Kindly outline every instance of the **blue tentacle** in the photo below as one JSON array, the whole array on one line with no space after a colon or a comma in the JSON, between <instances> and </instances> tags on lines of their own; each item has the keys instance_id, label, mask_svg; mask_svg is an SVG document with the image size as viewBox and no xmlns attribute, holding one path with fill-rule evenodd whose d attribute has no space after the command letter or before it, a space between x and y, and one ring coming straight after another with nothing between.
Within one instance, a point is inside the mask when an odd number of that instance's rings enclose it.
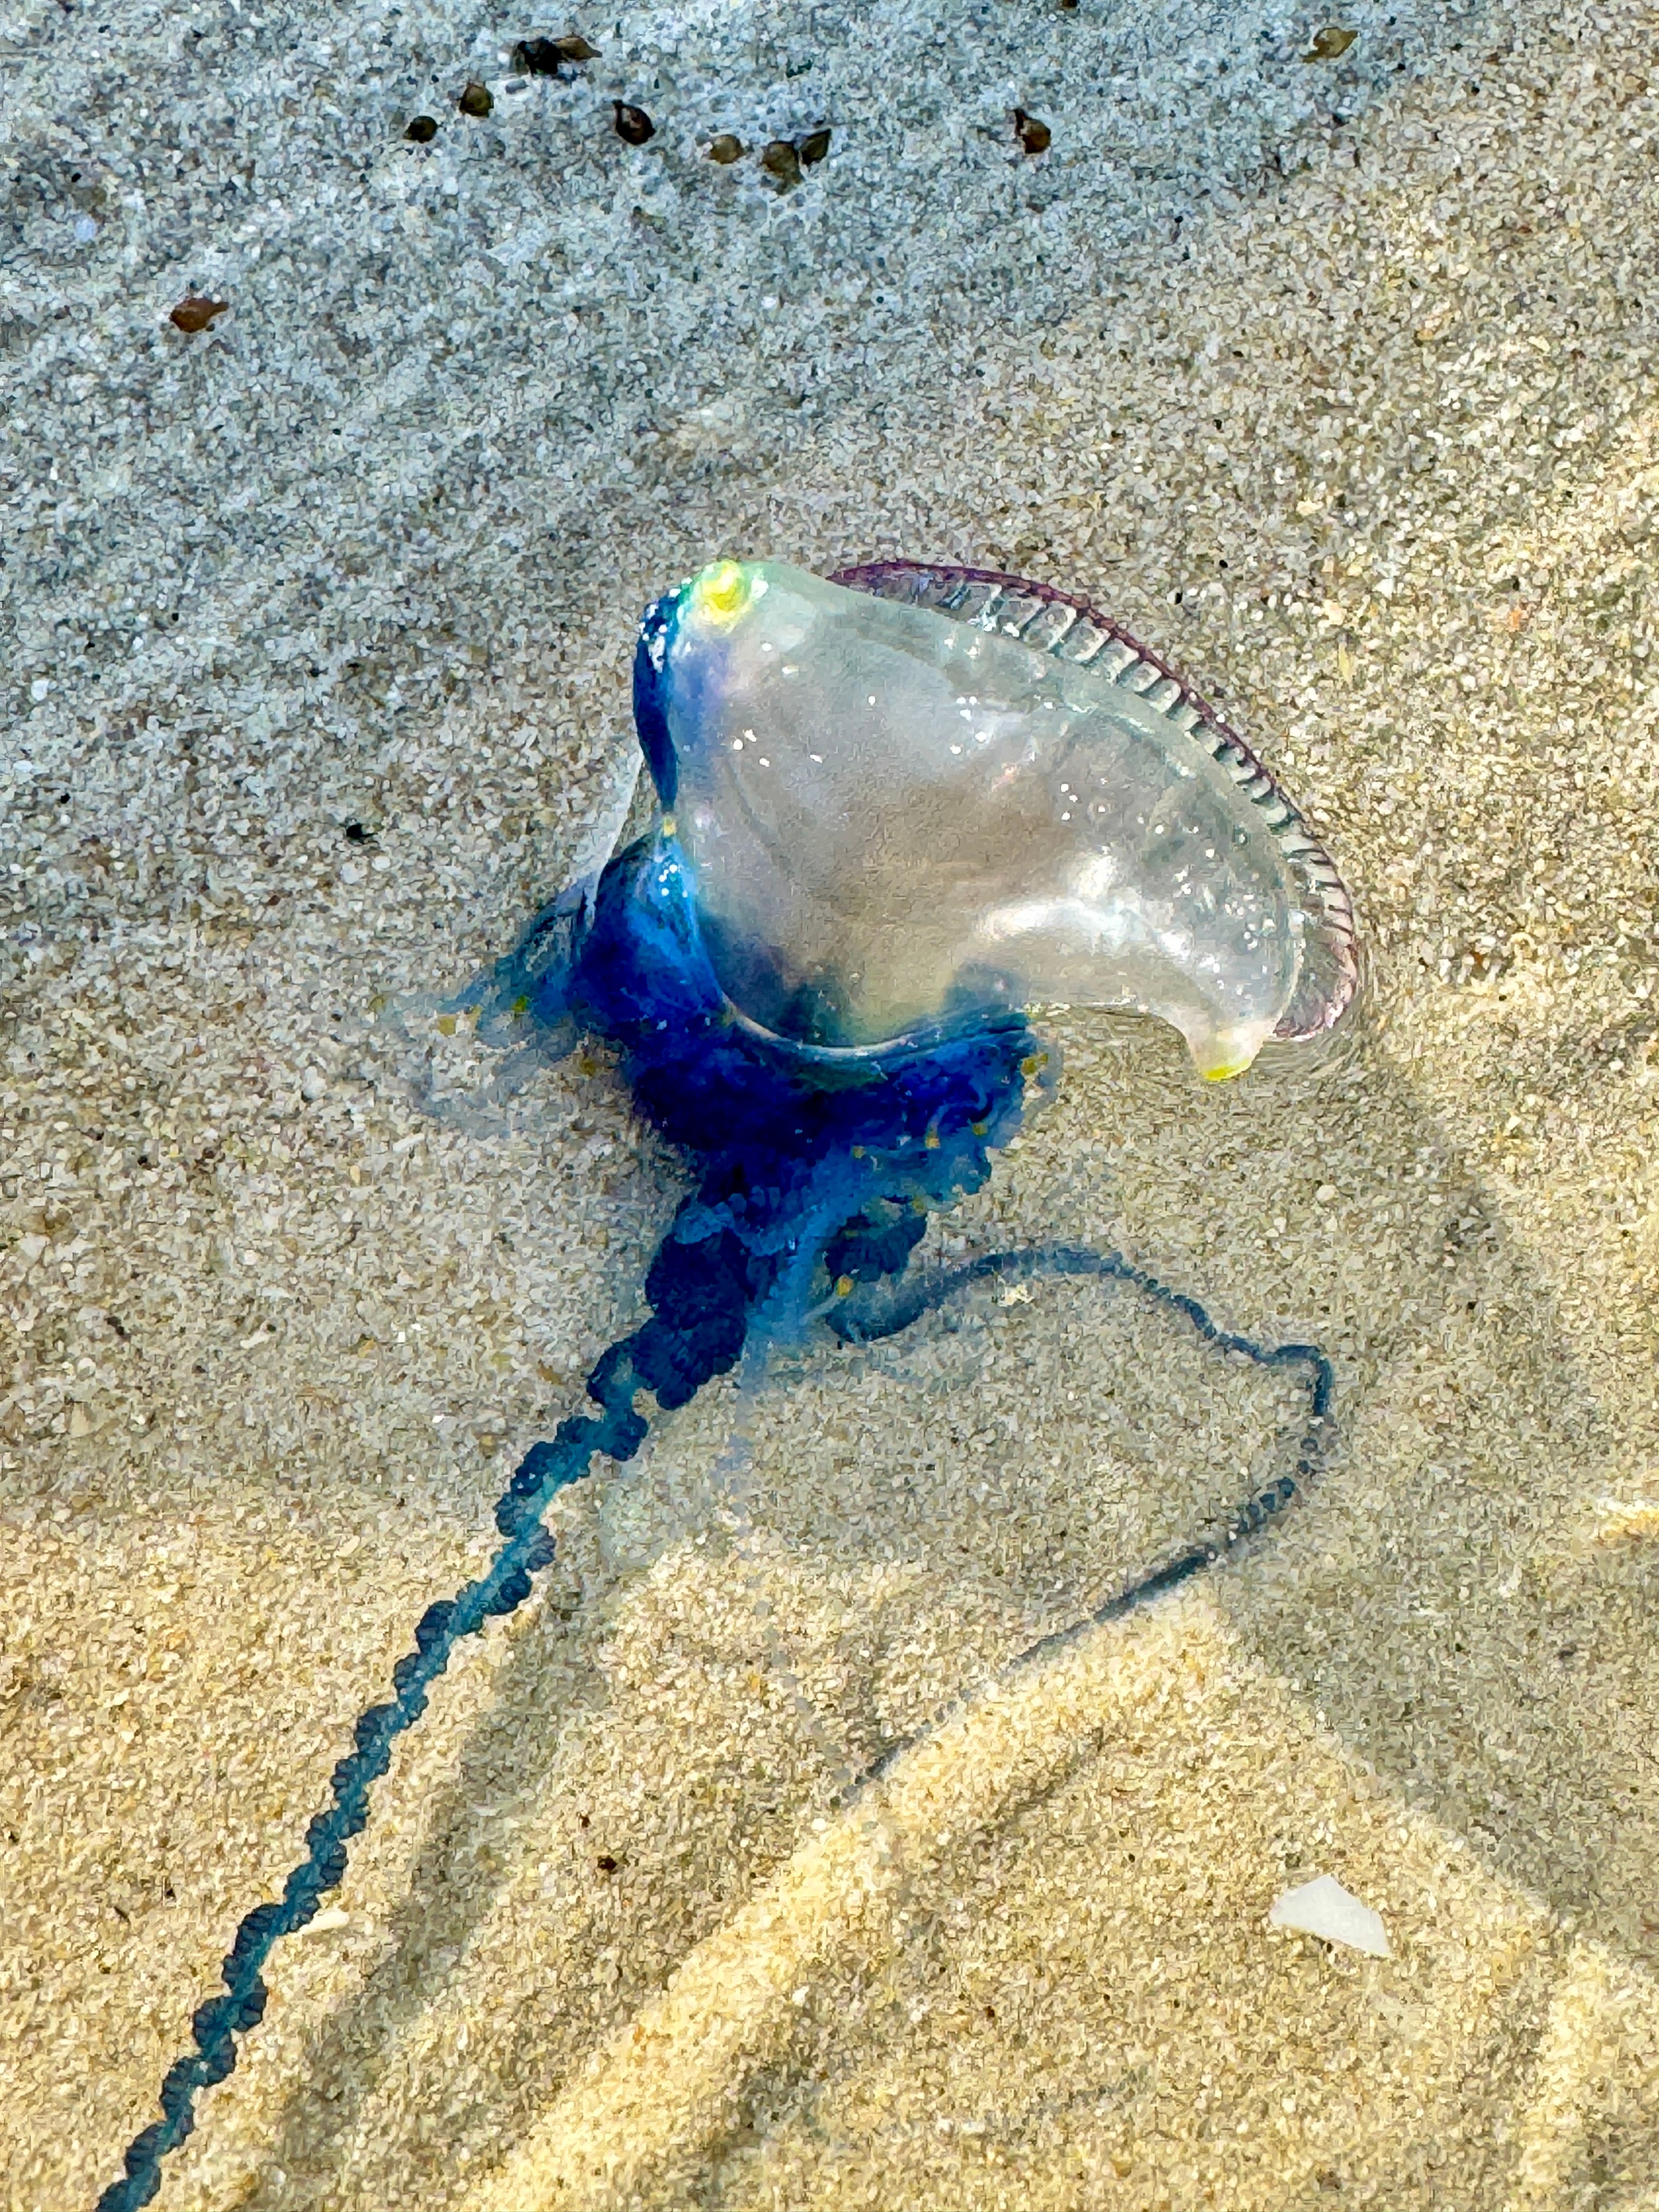
<instances>
[{"instance_id":1,"label":"blue tentacle","mask_svg":"<svg viewBox=\"0 0 1659 2212\"><path fill-rule=\"evenodd\" d=\"M161 2160L193 2132L197 2095L228 2076L236 2062L236 2039L259 2023L268 1999L262 1972L277 1941L304 1928L347 1872L348 1843L366 1826L371 1787L388 1769L394 1740L424 1714L431 1688L464 1638L479 1633L491 1617L512 1613L531 1594L532 1576L551 1561L556 1547L541 1518L557 1492L584 1476L596 1454L623 1462L637 1451L647 1428L632 1404L635 1379L627 1363L605 1355L589 1384L602 1413L567 1419L550 1442L538 1443L526 1454L495 1508L496 1522L507 1538L485 1571L453 1596L430 1605L414 1631L414 1649L396 1662L392 1699L366 1709L354 1726L355 1749L338 1762L331 1778L331 1802L307 1829L305 1856L288 1878L281 1900L259 1905L244 1917L222 1966L224 1991L199 2006L191 2023L195 2047L170 2067L159 2094L162 2118L135 2137L125 2154L125 2173L100 2196L97 2212L133 2212L151 2201L160 2187Z\"/></svg>"},{"instance_id":2,"label":"blue tentacle","mask_svg":"<svg viewBox=\"0 0 1659 2212\"><path fill-rule=\"evenodd\" d=\"M1120 1254L1066 1244L991 1253L925 1279L902 1281L882 1298L862 1297L827 1312L824 1318L844 1342L869 1342L896 1334L961 1290L984 1280L1024 1280L1042 1274L1111 1279L1125 1283L1188 1322L1203 1341L1267 1370L1302 1368L1308 1396L1309 1423L1298 1443L1293 1471L1243 1499L1222 1527L1139 1577L1073 1625L1039 1641L1012 1664L1015 1665L1164 1594L1217 1562L1277 1520L1299 1498L1318 1468L1329 1436L1335 1373L1327 1355L1316 1345L1293 1341L1271 1347L1217 1325L1198 1299L1170 1288Z\"/></svg>"}]
</instances>

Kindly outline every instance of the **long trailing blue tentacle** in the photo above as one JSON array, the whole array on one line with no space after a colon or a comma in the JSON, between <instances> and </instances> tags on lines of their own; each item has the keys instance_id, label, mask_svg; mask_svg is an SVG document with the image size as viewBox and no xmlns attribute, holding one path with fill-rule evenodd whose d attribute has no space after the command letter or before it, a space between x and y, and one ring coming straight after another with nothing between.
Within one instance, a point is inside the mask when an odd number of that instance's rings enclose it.
<instances>
[{"instance_id":1,"label":"long trailing blue tentacle","mask_svg":"<svg viewBox=\"0 0 1659 2212\"><path fill-rule=\"evenodd\" d=\"M195 2047L170 2067L159 2094L162 2118L135 2137L125 2154L125 2173L98 2198L98 2212L137 2212L160 2189L161 2160L193 2132L197 2095L228 2076L237 2061L235 2038L259 2023L268 1999L262 1972L277 1941L304 1928L347 1872L347 1842L364 1827L372 1784L387 1771L393 1741L423 1715L431 1688L463 1638L478 1633L492 1616L511 1613L531 1594L531 1577L553 1558L554 1544L539 1517L556 1491L582 1476L597 1452L621 1461L633 1455L645 1433L644 1421L619 1397L598 1419L577 1417L562 1423L552 1443L539 1443L527 1454L496 1508L497 1522L512 1532L484 1573L451 1598L429 1606L415 1630L415 1647L393 1668L394 1697L362 1712L354 1729L356 1749L337 1763L331 1779L332 1802L306 1832L306 1856L288 1878L281 1901L258 1905L242 1921L222 1967L225 1991L199 2006L191 2021Z\"/></svg>"},{"instance_id":2,"label":"long trailing blue tentacle","mask_svg":"<svg viewBox=\"0 0 1659 2212\"><path fill-rule=\"evenodd\" d=\"M748 1253L729 1231L690 1238L678 1234L684 1212L653 1261L646 1288L654 1312L641 1328L608 1348L592 1369L586 1389L601 1413L568 1418L526 1454L494 1510L505 1540L484 1573L455 1595L429 1607L415 1630L415 1648L393 1668L393 1698L362 1713L354 1729L356 1749L337 1763L331 1778L332 1803L307 1830L305 1856L288 1879L281 1901L258 1905L241 1922L222 1969L225 1991L199 2006L191 2022L195 2047L169 2068L160 2094L162 2118L136 2137L125 2154L125 2173L100 2196L97 2212L137 2212L160 2189L161 2160L193 2132L197 2096L228 2076L236 2064L236 2038L259 2023L268 1998L262 1972L277 1941L304 1928L347 1872L349 1841L366 1826L371 1788L389 1767L392 1743L426 1711L430 1690L463 1638L480 1632L491 1617L512 1613L532 1594L532 1577L553 1560L556 1545L542 1518L557 1492L582 1477L597 1455L623 1463L635 1455L648 1430L633 1401L641 1384L666 1408L687 1402L703 1382L736 1364L744 1343L748 1314L770 1287L775 1264Z\"/></svg>"}]
</instances>

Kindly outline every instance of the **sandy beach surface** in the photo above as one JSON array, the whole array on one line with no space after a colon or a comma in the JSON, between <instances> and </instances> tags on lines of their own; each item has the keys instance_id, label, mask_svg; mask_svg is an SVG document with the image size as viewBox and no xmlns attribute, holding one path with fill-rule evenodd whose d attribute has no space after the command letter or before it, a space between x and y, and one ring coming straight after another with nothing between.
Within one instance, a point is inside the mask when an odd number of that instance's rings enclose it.
<instances>
[{"instance_id":1,"label":"sandy beach surface","mask_svg":"<svg viewBox=\"0 0 1659 2212\"><path fill-rule=\"evenodd\" d=\"M331 1909L272 1960L269 2011L156 2200L168 2212L620 2212L626 2207L1648 2212L1659 2204L1659 1398L1656 1385L1659 448L1659 17L1644 0L1231 7L1202 0L638 5L567 21L483 5L11 0L0 23L0 2209L67 2212L112 2180L244 1911L279 1890L337 1759L427 1605L483 1565L506 1471L578 1402L586 1365L640 1315L643 1266L686 1182L596 1051L461 1119L422 1105L490 1073L476 1040L396 1010L490 958L615 825L632 759L626 676L639 608L716 552L769 553L820 569L891 553L1012 568L1088 593L1193 674L1302 798L1353 889L1367 949L1364 1002L1336 1045L1206 1090L1169 1032L1059 1018L1060 1094L929 1243L945 1255L1064 1239L1115 1249L1259 1342L1316 1341L1335 1368L1335 1438L1307 1506L1248 1558L1009 1678L997 1671L1292 1460L1304 1399L1120 1284L983 1284L879 1346L802 1346L752 1388L729 1377L557 1504L558 1558L521 1613L466 1650L398 1752ZM1279 1893L1327 1873L1383 1916L1387 1959L1267 1925ZM514 40L580 29L599 52L562 78L513 75ZM830 151L784 190L757 150L828 124ZM188 295L226 304L193 332L167 319ZM649 115L644 144L617 136L614 100ZM848 1784L915 1730L872 1790ZM1016 106L1053 134L1023 153Z\"/></svg>"}]
</instances>

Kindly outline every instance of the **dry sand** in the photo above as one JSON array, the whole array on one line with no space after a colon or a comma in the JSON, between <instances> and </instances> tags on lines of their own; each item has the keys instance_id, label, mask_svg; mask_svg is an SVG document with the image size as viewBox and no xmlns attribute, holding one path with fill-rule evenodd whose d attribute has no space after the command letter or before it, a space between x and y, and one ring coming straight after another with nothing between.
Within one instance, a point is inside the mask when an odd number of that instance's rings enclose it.
<instances>
[{"instance_id":1,"label":"dry sand","mask_svg":"<svg viewBox=\"0 0 1659 2212\"><path fill-rule=\"evenodd\" d=\"M385 997L465 975L568 870L617 786L633 614L716 549L832 564L890 550L1009 564L1090 592L1213 690L1306 801L1354 888L1369 945L1367 999L1341 1050L1203 1093L1166 1037L1066 1022L1061 1096L939 1239L1110 1242L1258 1339L1316 1338L1337 1366L1339 1443L1311 1507L1245 1563L1000 1686L912 1749L849 1810L837 1793L874 1752L1282 1461L1295 1394L1215 1358L1132 1296L1073 1284L971 1296L884 1348L793 1354L752 1395L726 1383L558 1508L562 1555L529 1607L464 1656L398 1756L329 1923L276 1955L269 2014L165 2185L163 2206L494 2212L551 2207L1620 2208L1659 2205L1659 1397L1655 1386L1656 878L1659 21L1650 5L1355 8L1348 55L1304 64L1317 13L1032 6L629 9L580 84L506 93L500 53L530 23L428 10L36 6L1 32L15 228L0 272L9 460L0 859L14 883L0 1086L0 2206L62 2212L111 2179L241 1912L282 1881L335 1761L426 1605L483 1560L503 1467L574 1403L586 1362L636 1313L643 1263L681 1183L599 1060L572 1061L465 1131L419 1113ZM1277 1893L1323 1872L1382 1911L1394 1955L1374 1961L1266 1925ZM702 160L699 132L799 130L827 116L836 147L791 197ZM1052 153L1017 164L1002 113L1016 100L1053 125ZM163 319L190 280L231 306L194 337ZM650 106L659 132L638 153L608 135L611 95ZM496 114L463 127L450 104L469 73L495 82ZM418 106L442 122L430 147L397 136Z\"/></svg>"}]
</instances>

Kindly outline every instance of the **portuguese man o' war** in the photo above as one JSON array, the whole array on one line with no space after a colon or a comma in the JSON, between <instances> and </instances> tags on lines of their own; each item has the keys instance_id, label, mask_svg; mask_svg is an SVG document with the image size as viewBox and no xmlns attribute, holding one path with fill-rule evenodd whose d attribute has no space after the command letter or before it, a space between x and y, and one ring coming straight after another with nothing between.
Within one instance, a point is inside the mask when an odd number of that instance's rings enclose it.
<instances>
[{"instance_id":1,"label":"portuguese man o' war","mask_svg":"<svg viewBox=\"0 0 1659 2212\"><path fill-rule=\"evenodd\" d=\"M1237 1075L1267 1044L1316 1037L1344 1016L1357 981L1353 915L1334 866L1260 762L1172 670L1079 599L998 573L896 562L845 570L827 581L777 562L718 561L646 611L635 660L635 726L661 805L654 827L538 914L516 947L449 1005L474 1014L483 1037L546 1060L592 1033L613 1046L639 1111L683 1154L696 1179L646 1273L646 1319L599 1356L586 1383L593 1411L570 1415L526 1455L495 1510L503 1543L482 1576L423 1614L386 1701L364 1711L281 1897L248 1913L160 2094L161 2118L135 2138L99 2212L131 2212L155 2196L163 2158L193 2132L198 2093L225 2078L267 2003L263 1970L277 1940L306 1926L339 1882L397 1736L418 1719L459 1642L522 1603L556 1548L544 1516L599 1457L631 1461L656 1413L683 1407L708 1381L822 1322L848 1342L891 1335L974 1281L1044 1274L1113 1279L1178 1315L1212 1347L1301 1376L1310 1416L1289 1471L1073 1625L1009 1661L1014 1668L1201 1572L1285 1512L1315 1471L1327 1432L1334 1376L1316 1346L1256 1344L1119 1255L1070 1247L988 1254L945 1272L912 1265L930 1217L987 1182L992 1156L1058 1079L1054 1057L1030 1026L1042 1006L1067 1002L1160 1018L1180 1032L1201 1075ZM898 1743L862 1779L870 1787L906 1747Z\"/></svg>"}]
</instances>

